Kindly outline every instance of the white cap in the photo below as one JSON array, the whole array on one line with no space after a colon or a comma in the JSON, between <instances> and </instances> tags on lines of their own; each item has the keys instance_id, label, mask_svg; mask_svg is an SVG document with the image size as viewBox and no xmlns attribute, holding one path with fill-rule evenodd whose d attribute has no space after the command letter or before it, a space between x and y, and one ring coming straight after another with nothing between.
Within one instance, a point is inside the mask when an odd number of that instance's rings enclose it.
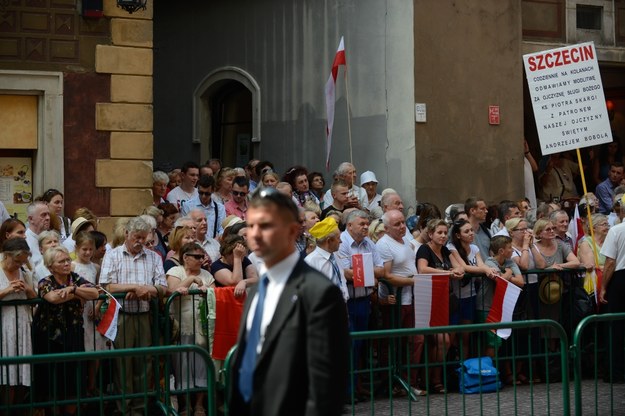
<instances>
[{"instance_id":1,"label":"white cap","mask_svg":"<svg viewBox=\"0 0 625 416\"><path fill-rule=\"evenodd\" d=\"M373 171L366 171L361 174L361 186L366 183L373 182L378 183L378 181Z\"/></svg>"}]
</instances>

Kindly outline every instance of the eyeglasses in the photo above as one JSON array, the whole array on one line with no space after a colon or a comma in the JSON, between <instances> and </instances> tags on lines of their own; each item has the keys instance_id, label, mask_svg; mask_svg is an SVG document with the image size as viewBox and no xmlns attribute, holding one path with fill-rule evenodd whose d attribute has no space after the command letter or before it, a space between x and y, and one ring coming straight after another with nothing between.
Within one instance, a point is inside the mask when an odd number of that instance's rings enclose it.
<instances>
[{"instance_id":1,"label":"eyeglasses","mask_svg":"<svg viewBox=\"0 0 625 416\"><path fill-rule=\"evenodd\" d=\"M247 194L247 192L232 191L232 194L235 196L246 196Z\"/></svg>"},{"instance_id":2,"label":"eyeglasses","mask_svg":"<svg viewBox=\"0 0 625 416\"><path fill-rule=\"evenodd\" d=\"M194 254L186 253L185 256L191 257L197 260L201 260L204 259L204 255L202 254Z\"/></svg>"},{"instance_id":3,"label":"eyeglasses","mask_svg":"<svg viewBox=\"0 0 625 416\"><path fill-rule=\"evenodd\" d=\"M520 231L524 232L528 230L528 228L522 228L520 229L513 229L513 231ZM547 229L544 230L547 231Z\"/></svg>"},{"instance_id":4,"label":"eyeglasses","mask_svg":"<svg viewBox=\"0 0 625 416\"><path fill-rule=\"evenodd\" d=\"M59 260L54 263L58 264L71 264L72 260L69 258L65 259Z\"/></svg>"},{"instance_id":5,"label":"eyeglasses","mask_svg":"<svg viewBox=\"0 0 625 416\"><path fill-rule=\"evenodd\" d=\"M542 231L547 232L555 232L556 228L554 227L548 227L550 228L546 228Z\"/></svg>"},{"instance_id":6,"label":"eyeglasses","mask_svg":"<svg viewBox=\"0 0 625 416\"><path fill-rule=\"evenodd\" d=\"M211 196L212 194L213 193L209 192L198 191L198 194L201 196Z\"/></svg>"}]
</instances>

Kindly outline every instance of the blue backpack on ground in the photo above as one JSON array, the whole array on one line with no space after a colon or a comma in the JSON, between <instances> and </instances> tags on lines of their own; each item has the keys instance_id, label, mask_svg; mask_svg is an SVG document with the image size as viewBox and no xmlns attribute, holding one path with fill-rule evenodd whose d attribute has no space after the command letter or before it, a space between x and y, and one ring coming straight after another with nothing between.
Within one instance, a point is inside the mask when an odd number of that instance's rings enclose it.
<instances>
[{"instance_id":1,"label":"blue backpack on ground","mask_svg":"<svg viewBox=\"0 0 625 416\"><path fill-rule=\"evenodd\" d=\"M499 376L498 370L494 366L491 358L487 356L486 357L474 358L465 360L457 370L459 377L459 392L465 394L489 393L498 391L502 386Z\"/></svg>"}]
</instances>

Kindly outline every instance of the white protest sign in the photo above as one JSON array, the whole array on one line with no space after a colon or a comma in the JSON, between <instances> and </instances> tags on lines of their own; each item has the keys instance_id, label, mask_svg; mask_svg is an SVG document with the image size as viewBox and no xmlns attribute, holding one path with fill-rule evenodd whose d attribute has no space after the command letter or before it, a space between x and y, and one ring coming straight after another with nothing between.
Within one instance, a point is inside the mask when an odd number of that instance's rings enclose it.
<instances>
[{"instance_id":1,"label":"white protest sign","mask_svg":"<svg viewBox=\"0 0 625 416\"><path fill-rule=\"evenodd\" d=\"M612 137L594 42L589 42L525 55L523 57L527 80L535 117L542 153L544 155L611 142Z\"/></svg>"}]
</instances>

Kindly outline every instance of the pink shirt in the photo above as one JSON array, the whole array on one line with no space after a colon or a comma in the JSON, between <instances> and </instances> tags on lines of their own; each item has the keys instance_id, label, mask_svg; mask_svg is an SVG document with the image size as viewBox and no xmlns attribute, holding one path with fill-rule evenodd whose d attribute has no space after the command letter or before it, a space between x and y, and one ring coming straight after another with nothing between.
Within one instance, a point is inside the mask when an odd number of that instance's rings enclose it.
<instances>
[{"instance_id":1,"label":"pink shirt","mask_svg":"<svg viewBox=\"0 0 625 416\"><path fill-rule=\"evenodd\" d=\"M247 202L246 200L243 209L240 208L238 204L233 199L232 199L224 204L227 216L234 215L244 220L246 219L247 206Z\"/></svg>"}]
</instances>

